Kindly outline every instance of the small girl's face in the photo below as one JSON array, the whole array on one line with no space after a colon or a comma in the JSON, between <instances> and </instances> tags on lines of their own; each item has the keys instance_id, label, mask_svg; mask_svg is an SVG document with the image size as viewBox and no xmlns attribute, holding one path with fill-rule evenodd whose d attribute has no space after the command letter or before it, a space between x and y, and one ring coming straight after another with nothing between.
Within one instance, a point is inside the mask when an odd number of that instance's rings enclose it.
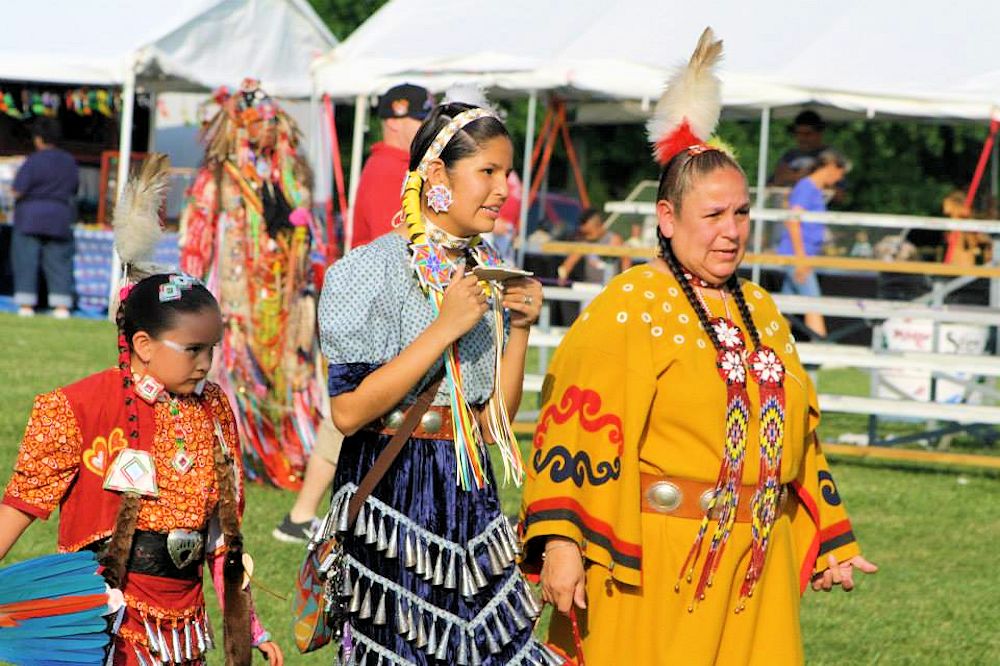
<instances>
[{"instance_id":1,"label":"small girl's face","mask_svg":"<svg viewBox=\"0 0 1000 666\"><path fill-rule=\"evenodd\" d=\"M133 368L141 373L145 372L161 382L167 390L175 394L191 394L211 369L214 349L221 341L223 333L223 324L219 311L213 308L206 308L197 312L176 314L174 326L154 338L144 331L137 332L133 337Z\"/></svg>"}]
</instances>

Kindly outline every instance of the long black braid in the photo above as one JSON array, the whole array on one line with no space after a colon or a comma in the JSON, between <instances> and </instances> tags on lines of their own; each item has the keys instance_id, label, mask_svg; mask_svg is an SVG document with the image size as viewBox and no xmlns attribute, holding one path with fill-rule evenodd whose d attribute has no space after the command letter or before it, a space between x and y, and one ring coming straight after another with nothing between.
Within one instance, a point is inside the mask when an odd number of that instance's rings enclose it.
<instances>
[{"instance_id":1,"label":"long black braid","mask_svg":"<svg viewBox=\"0 0 1000 666\"><path fill-rule=\"evenodd\" d=\"M715 332L708 319L708 314L701 305L689 281L685 276L685 271L672 251L670 240L657 228L657 238L661 254L675 278L680 285L689 303L696 314L702 327L710 338L716 351L722 351L722 347ZM724 286L728 288L733 296L740 314L749 333L755 349L761 347L759 333L743 294L737 275L734 273L727 281Z\"/></svg>"},{"instance_id":2,"label":"long black braid","mask_svg":"<svg viewBox=\"0 0 1000 666\"><path fill-rule=\"evenodd\" d=\"M711 340L714 348L718 351L722 351L722 347L715 332L708 319L708 314L700 304L689 281L685 276L684 270L672 252L670 240L657 228L657 235L659 246L662 256L684 293L689 303L696 314L703 329Z\"/></svg>"},{"instance_id":3,"label":"long black braid","mask_svg":"<svg viewBox=\"0 0 1000 666\"><path fill-rule=\"evenodd\" d=\"M100 560L103 567L103 575L111 587L120 589L124 580L127 564L132 548L133 538L137 524L140 507L140 496L134 492L125 492L122 497L112 533ZM138 449L139 439L136 397L132 389L131 350L125 331L125 306L123 297L116 313L116 323L118 331L119 369L121 375L128 425L127 439L129 448Z\"/></svg>"},{"instance_id":4,"label":"long black braid","mask_svg":"<svg viewBox=\"0 0 1000 666\"><path fill-rule=\"evenodd\" d=\"M729 289L732 294L745 325L749 333L755 349L759 349L761 345L758 329L757 328L745 299L738 277L735 272L726 283Z\"/></svg>"}]
</instances>

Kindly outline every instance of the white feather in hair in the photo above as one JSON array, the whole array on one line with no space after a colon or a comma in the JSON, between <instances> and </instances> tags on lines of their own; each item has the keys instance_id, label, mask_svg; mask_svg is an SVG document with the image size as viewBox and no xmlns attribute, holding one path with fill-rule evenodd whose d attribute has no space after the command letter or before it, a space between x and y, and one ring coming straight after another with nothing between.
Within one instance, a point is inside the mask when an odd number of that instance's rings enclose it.
<instances>
[{"instance_id":1,"label":"white feather in hair","mask_svg":"<svg viewBox=\"0 0 1000 666\"><path fill-rule=\"evenodd\" d=\"M155 248L163 233L159 215L169 183L169 161L166 155L155 153L145 159L138 175L127 182L113 215L114 243L122 263L127 267L151 263Z\"/></svg>"},{"instance_id":2,"label":"white feather in hair","mask_svg":"<svg viewBox=\"0 0 1000 666\"><path fill-rule=\"evenodd\" d=\"M688 146L707 141L715 129L721 112L721 84L713 69L722 57L722 41L716 39L711 27L705 29L687 65L679 68L668 81L652 117L647 124L648 137L654 148L654 154L659 164L665 164L676 154Z\"/></svg>"}]
</instances>

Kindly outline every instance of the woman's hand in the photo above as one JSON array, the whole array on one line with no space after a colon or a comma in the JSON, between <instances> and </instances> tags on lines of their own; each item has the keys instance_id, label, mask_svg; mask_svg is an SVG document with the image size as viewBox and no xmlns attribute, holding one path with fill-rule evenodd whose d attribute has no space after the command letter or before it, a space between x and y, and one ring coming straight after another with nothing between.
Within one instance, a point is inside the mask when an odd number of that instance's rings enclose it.
<instances>
[{"instance_id":1,"label":"woman's hand","mask_svg":"<svg viewBox=\"0 0 1000 666\"><path fill-rule=\"evenodd\" d=\"M283 655L281 649L275 642L267 641L258 646L259 649L270 666L283 666Z\"/></svg>"},{"instance_id":2,"label":"woman's hand","mask_svg":"<svg viewBox=\"0 0 1000 666\"><path fill-rule=\"evenodd\" d=\"M478 279L474 274L465 275L465 266L459 266L456 270L449 285L444 292L444 298L441 304L437 322L446 330L453 340L460 338L477 324L487 310L487 297L485 292L478 283Z\"/></svg>"},{"instance_id":3,"label":"woman's hand","mask_svg":"<svg viewBox=\"0 0 1000 666\"><path fill-rule=\"evenodd\" d=\"M854 588L853 572L855 568L866 574L872 574L878 571L878 567L860 555L855 556L843 562L837 562L833 555L828 554L828 569L821 573L814 575L812 579L812 588L816 591L830 591L835 585L840 585L846 593Z\"/></svg>"},{"instance_id":4,"label":"woman's hand","mask_svg":"<svg viewBox=\"0 0 1000 666\"><path fill-rule=\"evenodd\" d=\"M503 283L503 306L510 311L511 327L527 329L538 320L543 302L542 287L540 281L525 277L508 280Z\"/></svg>"},{"instance_id":5,"label":"woman's hand","mask_svg":"<svg viewBox=\"0 0 1000 666\"><path fill-rule=\"evenodd\" d=\"M575 542L564 538L552 537L546 542L544 561L540 576L543 601L552 603L559 612L568 615L573 604L580 608L586 608L585 574L581 552Z\"/></svg>"}]
</instances>

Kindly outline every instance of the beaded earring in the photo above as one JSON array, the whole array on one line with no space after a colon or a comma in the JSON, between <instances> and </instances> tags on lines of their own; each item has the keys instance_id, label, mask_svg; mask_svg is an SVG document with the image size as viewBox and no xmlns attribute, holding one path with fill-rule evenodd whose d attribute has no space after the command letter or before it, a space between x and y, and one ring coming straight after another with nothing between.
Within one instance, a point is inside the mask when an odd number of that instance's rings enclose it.
<instances>
[{"instance_id":1,"label":"beaded earring","mask_svg":"<svg viewBox=\"0 0 1000 666\"><path fill-rule=\"evenodd\" d=\"M451 190L446 186L438 184L429 188L426 195L428 205L434 212L439 213L448 211L453 202L453 196Z\"/></svg>"},{"instance_id":2,"label":"beaded earring","mask_svg":"<svg viewBox=\"0 0 1000 666\"><path fill-rule=\"evenodd\" d=\"M143 375L135 384L134 389L136 394L146 402L152 404L156 402L164 389L164 385L154 378L149 375Z\"/></svg>"}]
</instances>

